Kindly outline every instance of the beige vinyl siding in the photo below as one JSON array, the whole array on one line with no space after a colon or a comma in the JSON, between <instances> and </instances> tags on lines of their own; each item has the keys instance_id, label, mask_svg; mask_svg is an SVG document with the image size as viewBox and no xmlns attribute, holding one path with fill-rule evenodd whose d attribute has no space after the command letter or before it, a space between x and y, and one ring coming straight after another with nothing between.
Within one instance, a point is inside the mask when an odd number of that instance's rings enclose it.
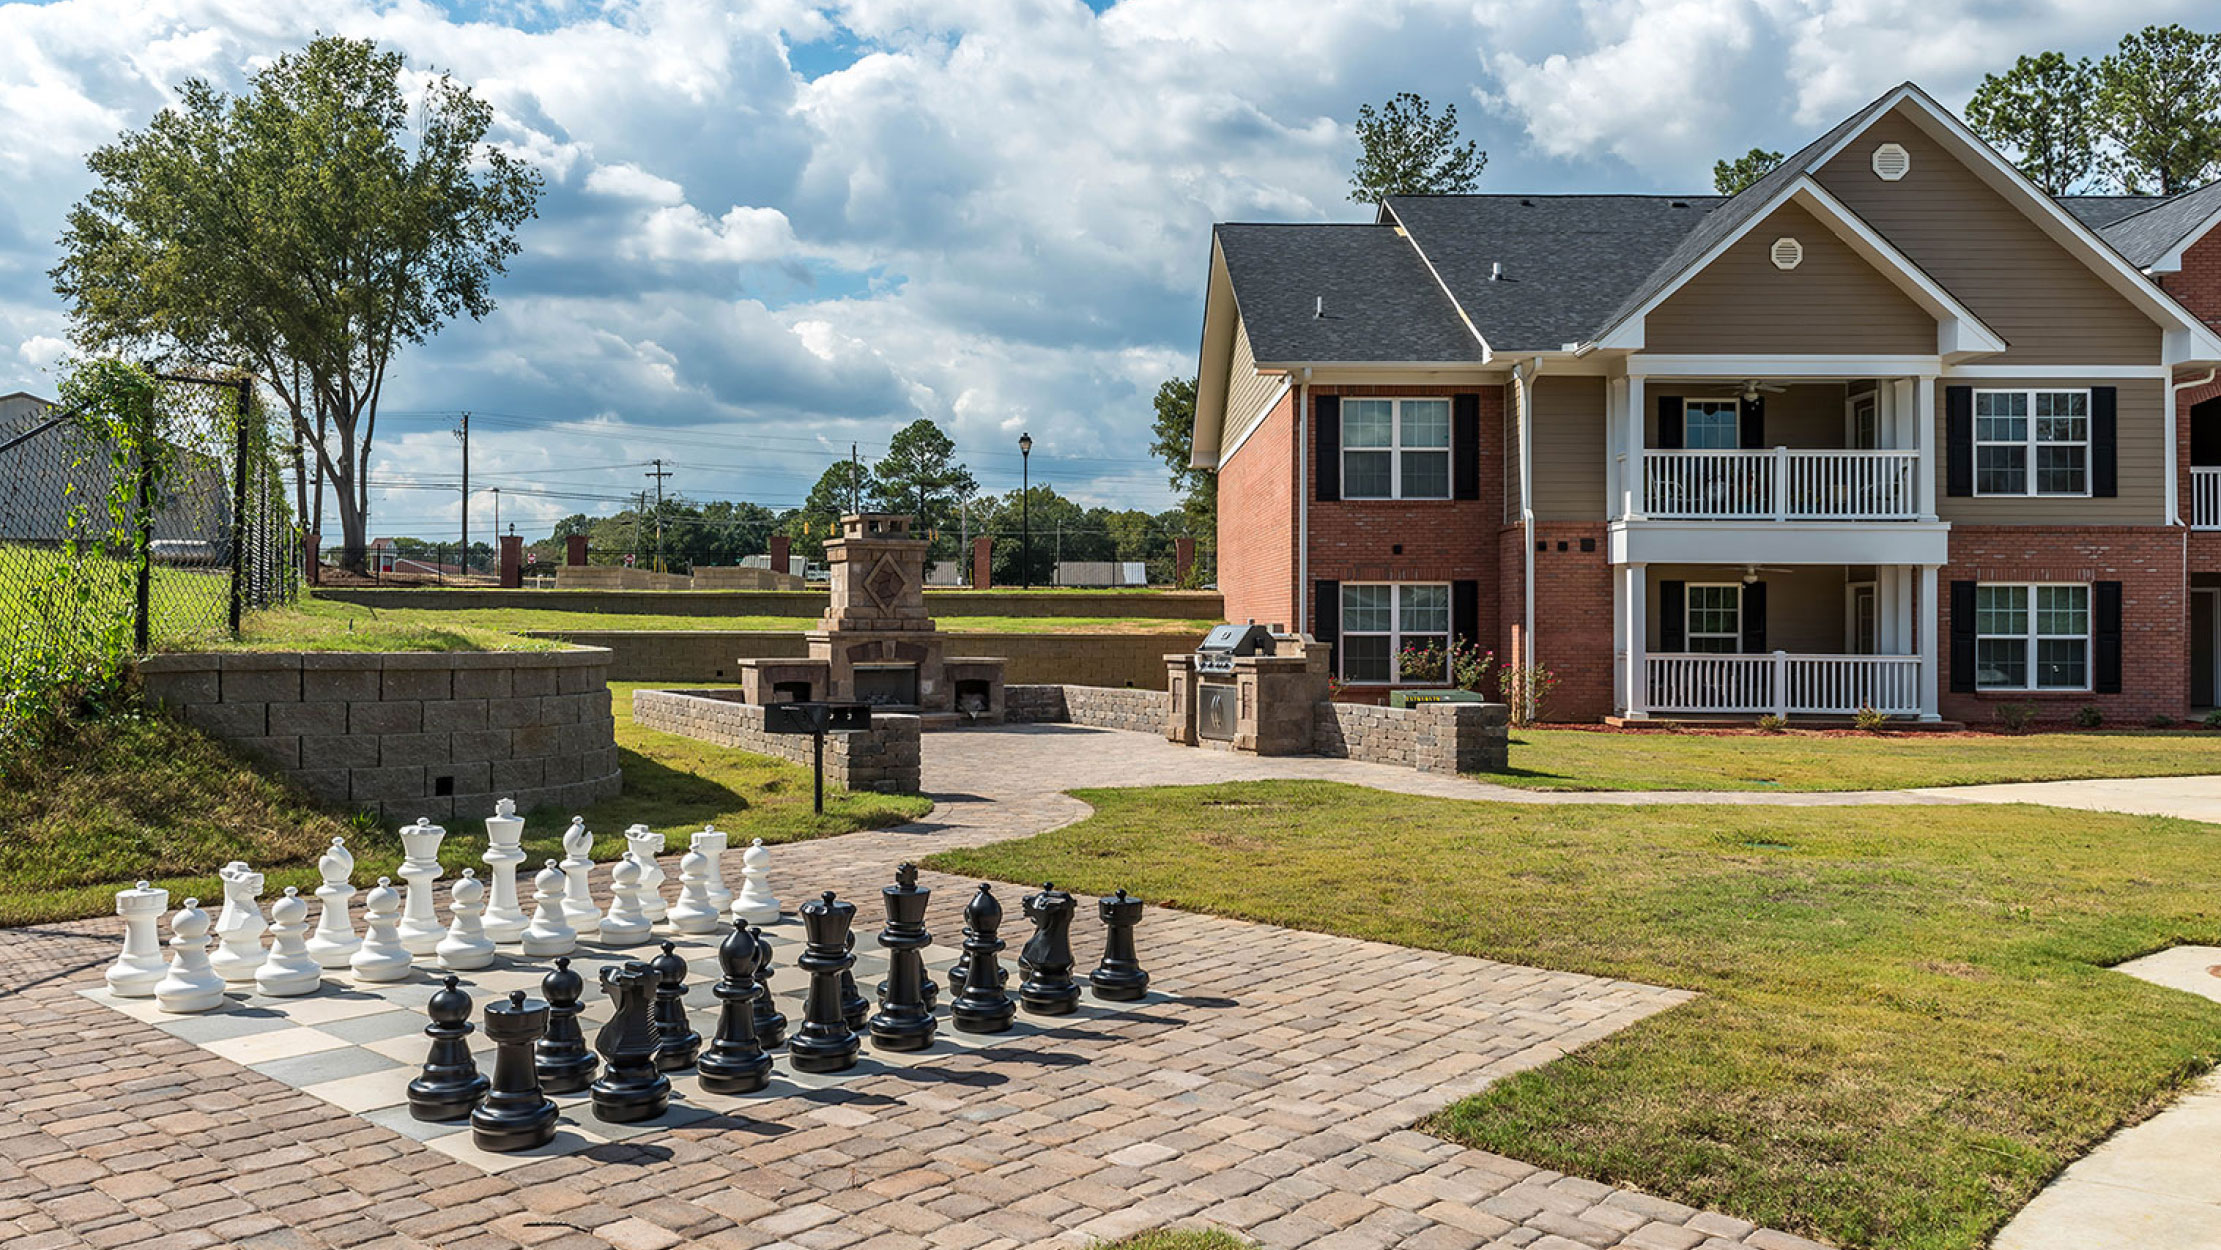
<instances>
[{"instance_id":1,"label":"beige vinyl siding","mask_svg":"<svg viewBox=\"0 0 2221 1250\"><path fill-rule=\"evenodd\" d=\"M1788 384L1781 392L1765 392L1765 449L1779 446L1800 449L1840 449L1847 446L1847 386L1839 383ZM1706 383L1654 379L1647 386L1644 417L1646 447L1658 448L1657 410L1661 395L1687 399L1735 398L1740 388L1733 383Z\"/></svg>"},{"instance_id":2,"label":"beige vinyl siding","mask_svg":"<svg viewBox=\"0 0 2221 1250\"><path fill-rule=\"evenodd\" d=\"M1244 327L1237 318L1230 368L1221 448L1223 457L1226 449L1232 449L1263 416L1265 408L1285 379L1279 375L1260 375L1256 370L1256 361Z\"/></svg>"},{"instance_id":3,"label":"beige vinyl siding","mask_svg":"<svg viewBox=\"0 0 2221 1250\"><path fill-rule=\"evenodd\" d=\"M1959 523L2062 525L2111 524L2161 524L2165 491L2164 382L2160 379L2106 379L2085 382L2052 378L1954 380L1939 381L1935 402L1936 419L1935 444L1941 456L1948 456L1945 389L1961 384L1980 389L2075 389L2103 385L2117 388L2117 497L2080 497L1948 496L1948 463L1938 458L1937 507L1940 519Z\"/></svg>"},{"instance_id":4,"label":"beige vinyl siding","mask_svg":"<svg viewBox=\"0 0 2221 1250\"><path fill-rule=\"evenodd\" d=\"M1845 632L1846 585L1851 571L1841 565L1794 566L1794 572L1761 574L1767 588L1767 649L1799 654L1839 654L1849 650ZM1672 580L1693 584L1739 583L1745 571L1742 565L1653 565L1646 569L1647 647L1653 651L1661 650L1660 582Z\"/></svg>"},{"instance_id":5,"label":"beige vinyl siding","mask_svg":"<svg viewBox=\"0 0 2221 1250\"><path fill-rule=\"evenodd\" d=\"M1533 425L1534 456L1530 471L1537 521L1596 521L1604 516L1606 400L1606 380L1601 377L1554 377L1545 372L1535 380Z\"/></svg>"},{"instance_id":6,"label":"beige vinyl siding","mask_svg":"<svg viewBox=\"0 0 2221 1250\"><path fill-rule=\"evenodd\" d=\"M1937 343L1935 320L1807 210L1794 203L1782 205L1646 316L1644 351L1675 354L1823 353L1828 354L1934 354ZM1793 270L1778 269L1770 258L1776 239L1795 238L1803 247L1803 259Z\"/></svg>"},{"instance_id":7,"label":"beige vinyl siding","mask_svg":"<svg viewBox=\"0 0 2221 1250\"><path fill-rule=\"evenodd\" d=\"M1879 119L1817 173L1817 180L1967 306L2010 344L2007 352L1984 358L1985 363L2142 364L2160 362L2161 329L1900 112ZM1895 183L1879 179L1870 165L1875 148L1886 142L1902 144L1911 159L1910 171Z\"/></svg>"}]
</instances>

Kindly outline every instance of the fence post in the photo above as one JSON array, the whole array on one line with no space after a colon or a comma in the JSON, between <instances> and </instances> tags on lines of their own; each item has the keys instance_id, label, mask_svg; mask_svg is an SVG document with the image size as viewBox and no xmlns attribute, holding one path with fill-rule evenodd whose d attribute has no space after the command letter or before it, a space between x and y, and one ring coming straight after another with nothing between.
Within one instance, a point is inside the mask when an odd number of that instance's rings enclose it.
<instances>
[{"instance_id":1,"label":"fence post","mask_svg":"<svg viewBox=\"0 0 2221 1250\"><path fill-rule=\"evenodd\" d=\"M151 579L151 546L153 534L152 494L151 489L152 462L150 454L153 438L152 403L139 425L140 444L136 454L136 523L138 548L135 575L134 624L134 651L143 656L150 651Z\"/></svg>"},{"instance_id":2,"label":"fence post","mask_svg":"<svg viewBox=\"0 0 2221 1250\"><path fill-rule=\"evenodd\" d=\"M243 578L246 542L246 516L248 485L250 381L242 379L234 382L236 427L230 562L231 581L228 619L231 635L236 638L241 632L243 616Z\"/></svg>"}]
</instances>

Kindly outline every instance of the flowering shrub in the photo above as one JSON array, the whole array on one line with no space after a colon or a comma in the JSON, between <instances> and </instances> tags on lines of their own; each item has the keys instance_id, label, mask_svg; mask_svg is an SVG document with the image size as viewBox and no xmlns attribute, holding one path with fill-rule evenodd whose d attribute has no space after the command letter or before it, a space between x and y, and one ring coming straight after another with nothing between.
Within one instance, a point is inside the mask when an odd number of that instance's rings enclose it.
<instances>
[{"instance_id":1,"label":"flowering shrub","mask_svg":"<svg viewBox=\"0 0 2221 1250\"><path fill-rule=\"evenodd\" d=\"M1467 640L1453 638L1446 645L1437 641L1407 645L1399 655L1399 673L1406 681L1447 682L1456 689L1481 691L1496 663L1494 652Z\"/></svg>"}]
</instances>

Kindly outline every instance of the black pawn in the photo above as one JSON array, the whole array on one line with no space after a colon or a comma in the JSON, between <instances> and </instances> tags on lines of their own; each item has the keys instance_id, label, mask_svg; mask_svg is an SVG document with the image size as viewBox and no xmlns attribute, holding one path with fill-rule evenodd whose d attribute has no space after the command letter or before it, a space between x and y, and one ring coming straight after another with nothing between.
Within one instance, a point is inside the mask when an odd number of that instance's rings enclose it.
<instances>
[{"instance_id":1,"label":"black pawn","mask_svg":"<svg viewBox=\"0 0 2221 1250\"><path fill-rule=\"evenodd\" d=\"M660 975L647 963L629 960L620 968L605 965L601 971L601 988L615 1001L615 1011L596 1036L596 1046L605 1064L601 1075L591 1086L594 1115L605 1122L624 1123L657 1118L667 1111L671 1089L669 1079L654 1066L658 1040L651 1013L651 1000Z\"/></svg>"},{"instance_id":2,"label":"black pawn","mask_svg":"<svg viewBox=\"0 0 2221 1250\"><path fill-rule=\"evenodd\" d=\"M914 1051L931 1045L938 1025L924 991L927 984L921 951L932 941L924 923L931 890L918 887L916 866L906 863L898 869L896 885L881 889L887 922L877 941L890 952L889 980L883 985L881 1011L869 1019L869 1029L874 1046L885 1050Z\"/></svg>"},{"instance_id":3,"label":"black pawn","mask_svg":"<svg viewBox=\"0 0 2221 1250\"><path fill-rule=\"evenodd\" d=\"M1019 1000L1028 1012L1047 1015L1063 1015L1075 1012L1081 993L1073 975L1075 960L1070 943L1070 929L1076 914L1076 901L1068 892L1057 890L1047 882L1041 891L1022 900L1022 908L1036 928L1021 952L1021 966L1026 974L1019 991Z\"/></svg>"},{"instance_id":4,"label":"black pawn","mask_svg":"<svg viewBox=\"0 0 2221 1250\"><path fill-rule=\"evenodd\" d=\"M655 1065L661 1071L682 1071L694 1066L702 1044L701 1036L690 1027L684 1001L688 968L684 958L676 954L674 944L667 941L661 944L661 953L650 962L659 978L654 994L653 1017L658 1040Z\"/></svg>"},{"instance_id":5,"label":"black pawn","mask_svg":"<svg viewBox=\"0 0 2221 1250\"><path fill-rule=\"evenodd\" d=\"M466 1040L476 1030L470 1021L472 1001L454 976L447 976L442 989L434 993L426 1007L430 1022L424 1031L433 1040L420 1076L408 1083L407 1097L413 1119L442 1122L466 1119L488 1093L489 1079L478 1071Z\"/></svg>"},{"instance_id":6,"label":"black pawn","mask_svg":"<svg viewBox=\"0 0 2221 1250\"><path fill-rule=\"evenodd\" d=\"M785 1044L788 1019L776 1008L771 987L774 959L771 944L761 928L754 929L757 959L755 978L758 992L753 1007L753 1027L758 1044L767 1049L777 1048Z\"/></svg>"},{"instance_id":7,"label":"black pawn","mask_svg":"<svg viewBox=\"0 0 2221 1250\"><path fill-rule=\"evenodd\" d=\"M1004 977L996 955L1006 946L997 936L1003 913L989 886L983 883L965 910L966 932L964 941L965 973L959 993L950 1006L954 1028L968 1033L995 1033L1010 1029L1016 1009L1003 989Z\"/></svg>"},{"instance_id":8,"label":"black pawn","mask_svg":"<svg viewBox=\"0 0 2221 1250\"><path fill-rule=\"evenodd\" d=\"M842 1016L852 1030L863 1031L871 1011L871 1002L861 994L853 975L854 951L857 940L853 931L846 936L845 949L849 957L850 967L840 973Z\"/></svg>"},{"instance_id":9,"label":"black pawn","mask_svg":"<svg viewBox=\"0 0 2221 1250\"><path fill-rule=\"evenodd\" d=\"M551 1017L549 1005L528 999L524 990L512 991L507 1002L488 1005L485 1014L486 1033L497 1045L491 1089L484 1102L470 1116L474 1145L491 1152L524 1151L549 1144L557 1130L558 1108L544 1095L534 1066L533 1045L545 1036Z\"/></svg>"},{"instance_id":10,"label":"black pawn","mask_svg":"<svg viewBox=\"0 0 2221 1250\"><path fill-rule=\"evenodd\" d=\"M759 944L755 932L743 920L722 942L717 951L724 976L711 990L722 1006L716 1034L697 1062L698 1080L702 1090L720 1094L740 1094L758 1092L767 1086L773 1062L757 1041L753 1023L759 988L756 979Z\"/></svg>"},{"instance_id":11,"label":"black pawn","mask_svg":"<svg viewBox=\"0 0 2221 1250\"><path fill-rule=\"evenodd\" d=\"M584 978L571 969L569 957L557 957L554 969L543 978L542 990L550 1009L546 1034L534 1045L534 1060L540 1086L545 1093L566 1094L585 1092L599 1069L599 1060L588 1047L579 1022Z\"/></svg>"},{"instance_id":12,"label":"black pawn","mask_svg":"<svg viewBox=\"0 0 2221 1250\"><path fill-rule=\"evenodd\" d=\"M841 1071L854 1066L860 1046L858 1038L846 1020L841 976L855 963L846 942L855 912L853 904L837 900L833 891L826 891L821 898L801 905L800 912L807 936L805 949L796 963L811 976L805 1000L804 1023L788 1044L790 1060L798 1071L820 1073Z\"/></svg>"},{"instance_id":13,"label":"black pawn","mask_svg":"<svg viewBox=\"0 0 2221 1250\"><path fill-rule=\"evenodd\" d=\"M1088 976L1096 998L1114 1001L1134 1001L1143 998L1150 980L1149 973L1140 966L1136 952L1134 930L1143 910L1142 901L1130 898L1122 887L1114 895L1099 898L1099 915L1106 928L1105 946L1101 964Z\"/></svg>"}]
</instances>

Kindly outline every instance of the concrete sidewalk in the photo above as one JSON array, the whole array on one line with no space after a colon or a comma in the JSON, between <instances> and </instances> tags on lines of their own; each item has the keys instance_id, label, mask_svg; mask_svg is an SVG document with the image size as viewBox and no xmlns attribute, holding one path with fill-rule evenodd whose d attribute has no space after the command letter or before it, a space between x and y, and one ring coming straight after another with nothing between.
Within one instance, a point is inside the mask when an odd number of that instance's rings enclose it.
<instances>
[{"instance_id":1,"label":"concrete sidewalk","mask_svg":"<svg viewBox=\"0 0 2221 1250\"><path fill-rule=\"evenodd\" d=\"M2087 780L1944 787L1904 791L1905 795L1950 802L2029 803L2082 810L2175 817L2221 823L2221 774L2151 778Z\"/></svg>"}]
</instances>

